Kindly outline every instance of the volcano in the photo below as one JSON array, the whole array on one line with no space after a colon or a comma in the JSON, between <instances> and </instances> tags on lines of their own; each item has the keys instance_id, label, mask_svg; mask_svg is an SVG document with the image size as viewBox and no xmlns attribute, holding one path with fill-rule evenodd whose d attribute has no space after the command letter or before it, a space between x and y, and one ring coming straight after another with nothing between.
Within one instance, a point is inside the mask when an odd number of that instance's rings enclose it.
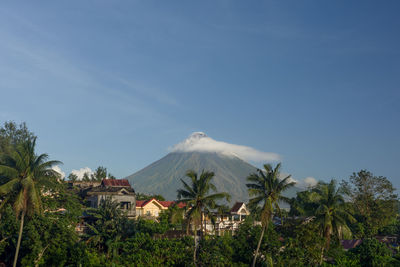
<instances>
[{"instance_id":1,"label":"volcano","mask_svg":"<svg viewBox=\"0 0 400 267\"><path fill-rule=\"evenodd\" d=\"M249 198L246 183L246 178L252 173L256 172L257 168L244 160L239 156L252 148L235 145L233 151L226 151L225 147L230 144L216 141L205 134L201 132L196 132L180 143L174 146L171 152L164 157L141 170L125 178L129 180L136 192L148 194L162 194L166 199L173 200L177 198L177 190L182 187L182 183L180 179L189 180L184 176L188 170L193 170L199 174L203 171L211 171L215 173L212 183L216 186L218 192L228 192L231 196L231 202L241 201L246 203ZM298 190L294 188L284 194L292 198ZM276 157L276 154L260 152L255 150L258 153L264 153L266 157Z\"/></svg>"}]
</instances>

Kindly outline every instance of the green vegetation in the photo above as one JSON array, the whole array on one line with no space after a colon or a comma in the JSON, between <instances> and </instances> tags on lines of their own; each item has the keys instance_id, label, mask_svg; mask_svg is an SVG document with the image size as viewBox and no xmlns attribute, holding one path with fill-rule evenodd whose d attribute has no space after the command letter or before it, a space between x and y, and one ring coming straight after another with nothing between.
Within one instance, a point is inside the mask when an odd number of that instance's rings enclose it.
<instances>
[{"instance_id":1,"label":"green vegetation","mask_svg":"<svg viewBox=\"0 0 400 267\"><path fill-rule=\"evenodd\" d=\"M13 205L16 216L20 219L20 225L13 267L17 266L18 255L21 241L25 215L30 216L40 213L42 209L42 204L40 188L40 183L46 184L46 179L56 178L58 174L50 168L61 163L58 161L46 161L49 155L43 154L36 156L35 150L36 137L31 140L27 140L17 144L14 151L11 151L3 157L3 164L0 165L0 172L3 176L4 183L0 186L0 194L6 196L0 205L5 205L9 204Z\"/></svg>"},{"instance_id":2,"label":"green vegetation","mask_svg":"<svg viewBox=\"0 0 400 267\"><path fill-rule=\"evenodd\" d=\"M295 185L294 181L289 183L290 175L280 180L280 169L281 165L280 163L274 168L269 164L264 165L264 170L258 170L258 173L251 174L247 179L250 183L245 185L249 188L249 195L255 197L249 200L249 208L254 212L261 205L260 217L262 226L262 230L255 253L252 265L254 267L257 259L260 246L265 232L272 221L274 210L280 211L279 202L288 202L288 199L282 195L283 191Z\"/></svg>"},{"instance_id":3,"label":"green vegetation","mask_svg":"<svg viewBox=\"0 0 400 267\"><path fill-rule=\"evenodd\" d=\"M189 209L186 214L186 218L188 222L187 225L191 223L194 225L195 238L195 243L193 255L193 261L196 266L196 258L197 250L196 235L198 228L199 223L200 227L201 238L204 232L203 223L205 214L211 214L210 209L214 209L217 208L217 200L225 199L229 200L229 195L226 193L216 193L209 195L209 190L217 191L216 186L210 182L214 176L214 172L203 171L199 176L196 172L192 171L188 171L185 175L191 179L191 185L188 185L182 178L183 189L178 189L177 196L180 202L187 203Z\"/></svg>"},{"instance_id":4,"label":"green vegetation","mask_svg":"<svg viewBox=\"0 0 400 267\"><path fill-rule=\"evenodd\" d=\"M46 154L37 155L35 151L36 137L27 128L25 124L18 125L8 121L0 131L0 266L210 266L345 266L400 266L400 255L394 241L384 243L379 235L400 236L400 226L398 215L398 198L392 185L387 178L374 175L364 169L355 173L339 185L333 180L327 183L320 182L314 187L298 193L293 199L284 198L283 193L293 185L289 176L282 179L279 174L281 165L265 165L263 170L248 175L247 185L251 199L248 205L252 211L233 234L226 232L220 236L204 234L204 217L212 218L212 211L226 213L228 208L217 201L228 198L227 193L221 193L213 182L213 173L206 171L199 174L189 170L178 192L178 198L187 204L186 211L175 206L160 214L159 218L155 221L142 219L129 220L118 205L106 198L96 210L84 207L84 201L74 188L70 188L52 168L59 161L49 161ZM345 251L341 244L341 239L363 239L359 246ZM284 222L280 219L284 213L277 205L283 201L289 202L290 208ZM110 177L105 167L96 169L94 177ZM87 224L85 233L74 230L84 219ZM183 229L184 234L177 238L168 237L171 230L178 231ZM143 199L151 197L163 200L162 196L137 195ZM199 231L189 232L189 222ZM70 175L70 181L77 178ZM198 232L201 237L195 238Z\"/></svg>"}]
</instances>

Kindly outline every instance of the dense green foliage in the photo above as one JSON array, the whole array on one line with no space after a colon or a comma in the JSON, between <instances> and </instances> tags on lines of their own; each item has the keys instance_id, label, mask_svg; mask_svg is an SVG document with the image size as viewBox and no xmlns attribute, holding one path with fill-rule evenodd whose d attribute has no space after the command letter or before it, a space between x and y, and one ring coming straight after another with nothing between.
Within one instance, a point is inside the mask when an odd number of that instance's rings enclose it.
<instances>
[{"instance_id":1,"label":"dense green foliage","mask_svg":"<svg viewBox=\"0 0 400 267\"><path fill-rule=\"evenodd\" d=\"M84 208L84 201L75 188L71 188L50 168L56 161L47 162L47 154L37 156L34 151L36 137L27 129L25 124L18 126L13 123L7 123L0 130L0 162L1 166L0 189L0 265L11 266L20 240L20 249L17 262L18 266L235 266L250 266L257 254L257 266L400 266L400 255L396 246L378 241L377 234L395 237L400 235L400 224L398 218L398 201L393 186L387 178L376 176L364 170L354 174L338 188L333 180L328 183L319 183L314 187L299 193L290 201L280 194L291 185L288 177L282 180L279 176L279 165L273 169L269 164L263 171L250 175L249 186L252 199L249 203L252 211L233 234L227 231L220 236L206 235L198 240L196 247L193 236L183 234L178 238L167 238L171 230L185 232L188 219L201 225L202 218L214 211L226 213L228 208L218 204L216 200L225 197L211 182L213 174L205 171L199 175L193 172L188 173L189 183L182 181L183 188L178 191L180 197L190 208L186 210L174 206L161 213L157 220L140 219L129 220L116 204L109 199L104 200L97 209ZM340 241L344 239L363 239L362 244L345 252ZM277 204L282 200L290 203L290 210L282 224L280 218L284 216ZM109 177L105 168L96 170L95 177ZM75 227L86 220L86 232L78 233ZM144 198L150 196L138 195Z\"/></svg>"}]
</instances>

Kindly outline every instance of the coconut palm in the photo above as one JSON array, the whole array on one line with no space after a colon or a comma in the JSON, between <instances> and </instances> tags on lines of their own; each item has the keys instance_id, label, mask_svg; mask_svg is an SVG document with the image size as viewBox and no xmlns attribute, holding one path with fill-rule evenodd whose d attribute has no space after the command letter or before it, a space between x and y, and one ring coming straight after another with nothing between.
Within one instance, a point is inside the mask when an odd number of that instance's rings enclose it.
<instances>
[{"instance_id":1,"label":"coconut palm","mask_svg":"<svg viewBox=\"0 0 400 267\"><path fill-rule=\"evenodd\" d=\"M195 243L195 247L193 257L194 263L196 266L196 255L197 251L196 240L196 234L199 223L202 231L200 231L202 236L203 232L203 224L204 214L206 213L211 214L210 209L213 209L217 207L217 200L225 199L229 200L230 196L226 193L219 193L209 194L210 190L217 191L215 185L211 183L211 181L215 174L212 172L205 171L203 170L200 176L193 170L189 170L185 175L190 178L191 182L191 186L182 179L183 188L178 190L177 191L178 202L185 202L189 210L186 214L187 221L192 222L194 226L195 236L194 235Z\"/></svg>"},{"instance_id":2,"label":"coconut palm","mask_svg":"<svg viewBox=\"0 0 400 267\"><path fill-rule=\"evenodd\" d=\"M281 194L290 187L294 186L295 182L290 181L291 176L290 175L282 179L280 177L280 169L281 165L280 163L274 168L269 164L264 164L264 170L258 169L258 173L254 173L248 176L246 180L252 183L246 184L248 188L249 196L252 197L249 202L249 208L253 210L260 210L262 229L253 260L252 266L255 266L260 246L265 232L268 228L268 226L272 220L274 210L280 212L279 205L280 202L287 202L290 200ZM258 208L261 204L261 209Z\"/></svg>"},{"instance_id":3,"label":"coconut palm","mask_svg":"<svg viewBox=\"0 0 400 267\"><path fill-rule=\"evenodd\" d=\"M116 256L120 242L123 236L124 228L126 222L126 218L123 212L119 207L119 203L113 200L109 197L104 198L97 209L90 209L87 211L88 215L92 217L95 221L92 223L87 225L90 231L87 236L87 243L92 245L102 252L107 251L107 257L108 259L111 255Z\"/></svg>"},{"instance_id":4,"label":"coconut palm","mask_svg":"<svg viewBox=\"0 0 400 267\"><path fill-rule=\"evenodd\" d=\"M3 164L0 165L0 174L5 182L0 187L0 195L4 197L3 204L7 203L12 204L17 217L20 218L20 226L13 266L15 267L17 263L21 240L25 216L29 216L42 211L41 194L41 186L51 177L57 177L60 175L55 171L51 167L62 163L59 161L47 161L48 154L35 155L35 151L36 137L32 140L28 140L17 145L15 150L9 155L4 156Z\"/></svg>"},{"instance_id":5,"label":"coconut palm","mask_svg":"<svg viewBox=\"0 0 400 267\"><path fill-rule=\"evenodd\" d=\"M347 225L348 222L354 222L355 220L353 216L346 210L345 203L344 199L340 191L336 186L336 180L331 180L330 184L319 183L313 191L317 194L315 197L315 201L318 205L314 215L315 217L314 222L320 226L321 232L325 239L325 249L328 250L330 245L331 237L334 234L337 238L341 238L344 233L350 233L350 229Z\"/></svg>"}]
</instances>

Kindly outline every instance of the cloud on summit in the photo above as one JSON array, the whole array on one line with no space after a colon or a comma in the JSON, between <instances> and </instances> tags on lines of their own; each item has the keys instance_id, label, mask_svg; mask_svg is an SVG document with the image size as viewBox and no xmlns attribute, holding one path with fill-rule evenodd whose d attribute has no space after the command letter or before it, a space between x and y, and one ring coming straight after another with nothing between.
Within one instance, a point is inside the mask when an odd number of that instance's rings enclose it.
<instances>
[{"instance_id":1,"label":"cloud on summit","mask_svg":"<svg viewBox=\"0 0 400 267\"><path fill-rule=\"evenodd\" d=\"M175 145L169 149L172 152L212 152L221 153L225 155L236 156L244 160L252 161L257 162L276 161L280 161L280 156L275 153L259 151L251 147L240 145L232 144L220 141L215 140L209 137L205 134L201 132L195 132L188 138L182 142Z\"/></svg>"}]
</instances>

